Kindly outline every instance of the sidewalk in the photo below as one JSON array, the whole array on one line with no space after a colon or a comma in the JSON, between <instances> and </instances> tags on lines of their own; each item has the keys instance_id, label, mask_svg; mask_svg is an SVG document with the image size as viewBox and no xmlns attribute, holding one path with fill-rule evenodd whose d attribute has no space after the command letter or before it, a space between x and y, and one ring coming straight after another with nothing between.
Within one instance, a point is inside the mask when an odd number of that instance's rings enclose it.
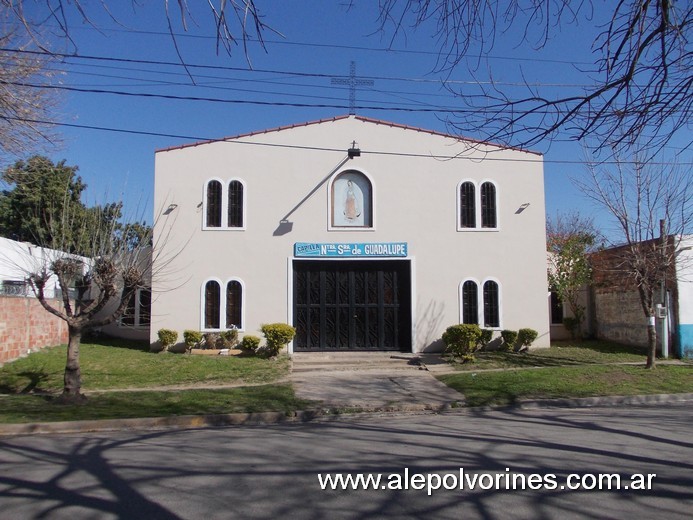
<instances>
[{"instance_id":1,"label":"sidewalk","mask_svg":"<svg viewBox=\"0 0 693 520\"><path fill-rule=\"evenodd\" d=\"M291 378L296 394L300 398L321 402L321 409L352 409L366 411L401 411L441 410L464 405L464 396L437 380L428 370L428 363L442 363L440 356L391 353L343 354L316 353L294 356Z\"/></svg>"}]
</instances>

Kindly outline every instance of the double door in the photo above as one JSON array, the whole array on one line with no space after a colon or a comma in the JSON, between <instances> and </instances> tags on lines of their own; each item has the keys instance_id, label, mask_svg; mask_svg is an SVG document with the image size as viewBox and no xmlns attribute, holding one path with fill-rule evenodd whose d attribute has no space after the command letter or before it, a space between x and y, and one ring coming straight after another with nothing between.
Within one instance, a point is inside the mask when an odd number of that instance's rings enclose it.
<instances>
[{"instance_id":1,"label":"double door","mask_svg":"<svg viewBox=\"0 0 693 520\"><path fill-rule=\"evenodd\" d=\"M401 260L381 261L294 261L294 325L297 331L294 343L294 351L344 351L377 350L410 351L411 347L410 262Z\"/></svg>"}]
</instances>

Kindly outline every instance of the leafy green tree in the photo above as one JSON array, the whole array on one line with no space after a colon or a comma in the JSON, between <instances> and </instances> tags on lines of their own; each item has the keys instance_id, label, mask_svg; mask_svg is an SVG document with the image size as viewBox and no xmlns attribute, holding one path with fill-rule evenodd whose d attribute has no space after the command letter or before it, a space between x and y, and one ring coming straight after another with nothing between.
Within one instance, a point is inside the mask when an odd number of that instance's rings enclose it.
<instances>
[{"instance_id":1,"label":"leafy green tree","mask_svg":"<svg viewBox=\"0 0 693 520\"><path fill-rule=\"evenodd\" d=\"M579 335L585 318L585 307L580 304L580 293L591 280L592 276L592 270L589 261L588 254L595 246L598 235L591 220L582 218L579 214L573 213L566 216L559 216L554 220L547 220L547 249L549 256L548 278L551 289L556 292L561 301L567 304L574 318L574 327L571 331L571 335Z\"/></svg>"},{"instance_id":2,"label":"leafy green tree","mask_svg":"<svg viewBox=\"0 0 693 520\"><path fill-rule=\"evenodd\" d=\"M66 165L65 161L54 163L46 157L35 156L25 161L18 161L3 172L2 179L8 187L0 195L0 236L88 257L93 251L94 229L108 230L115 248L133 249L143 245L150 245L151 230L146 223L134 222L123 223L122 202L113 202L100 205L88 206L82 202L82 196L87 186L77 174L79 167Z\"/></svg>"},{"instance_id":3,"label":"leafy green tree","mask_svg":"<svg viewBox=\"0 0 693 520\"><path fill-rule=\"evenodd\" d=\"M77 224L86 219L86 208L80 200L86 185L77 174L77 167L67 166L64 160L56 164L44 157L36 156L24 161L20 161L9 167L2 173L2 180L10 187L0 194L0 235L13 239L50 247L59 241L74 243L72 237ZM75 244L76 249L80 249L79 244Z\"/></svg>"}]
</instances>

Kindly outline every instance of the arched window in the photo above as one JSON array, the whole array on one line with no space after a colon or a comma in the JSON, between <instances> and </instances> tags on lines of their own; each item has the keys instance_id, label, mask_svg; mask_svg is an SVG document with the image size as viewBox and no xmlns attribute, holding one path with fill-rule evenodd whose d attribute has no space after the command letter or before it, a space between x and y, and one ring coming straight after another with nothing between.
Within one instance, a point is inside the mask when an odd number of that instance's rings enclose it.
<instances>
[{"instance_id":1,"label":"arched window","mask_svg":"<svg viewBox=\"0 0 693 520\"><path fill-rule=\"evenodd\" d=\"M203 306L204 310L204 329L220 329L221 292L220 285L217 281L211 280L205 284L204 293L204 302Z\"/></svg>"},{"instance_id":2,"label":"arched window","mask_svg":"<svg viewBox=\"0 0 693 520\"><path fill-rule=\"evenodd\" d=\"M227 223L228 227L235 227L239 228L244 226L244 199L243 201L244 193L243 184L238 180L232 180L228 186L228 200Z\"/></svg>"},{"instance_id":3,"label":"arched window","mask_svg":"<svg viewBox=\"0 0 693 520\"><path fill-rule=\"evenodd\" d=\"M238 329L242 329L243 288L241 282L237 280L232 280L227 283L226 294L226 328L229 329L234 327Z\"/></svg>"},{"instance_id":4,"label":"arched window","mask_svg":"<svg viewBox=\"0 0 693 520\"><path fill-rule=\"evenodd\" d=\"M494 184L490 182L484 182L481 186L480 192L481 198L481 228L497 228L496 203L496 188Z\"/></svg>"},{"instance_id":5,"label":"arched window","mask_svg":"<svg viewBox=\"0 0 693 520\"><path fill-rule=\"evenodd\" d=\"M337 175L331 184L330 195L331 216L330 227L337 228L373 228L373 190L370 180L361 172L350 170Z\"/></svg>"},{"instance_id":6,"label":"arched window","mask_svg":"<svg viewBox=\"0 0 693 520\"><path fill-rule=\"evenodd\" d=\"M475 192L475 185L471 182L464 182L460 185L459 192L459 224L461 228L472 228L476 227L476 215Z\"/></svg>"},{"instance_id":7,"label":"arched window","mask_svg":"<svg viewBox=\"0 0 693 520\"><path fill-rule=\"evenodd\" d=\"M471 280L468 280L463 283L461 296L462 302L462 323L467 324L478 324L478 288L477 283Z\"/></svg>"},{"instance_id":8,"label":"arched window","mask_svg":"<svg viewBox=\"0 0 693 520\"><path fill-rule=\"evenodd\" d=\"M206 199L205 226L214 228L217 227L221 227L222 223L222 183L216 180L212 180L207 183L206 192Z\"/></svg>"},{"instance_id":9,"label":"arched window","mask_svg":"<svg viewBox=\"0 0 693 520\"><path fill-rule=\"evenodd\" d=\"M483 286L483 297L484 319L484 327L495 328L500 327L500 312L499 289L498 283L489 279Z\"/></svg>"}]
</instances>

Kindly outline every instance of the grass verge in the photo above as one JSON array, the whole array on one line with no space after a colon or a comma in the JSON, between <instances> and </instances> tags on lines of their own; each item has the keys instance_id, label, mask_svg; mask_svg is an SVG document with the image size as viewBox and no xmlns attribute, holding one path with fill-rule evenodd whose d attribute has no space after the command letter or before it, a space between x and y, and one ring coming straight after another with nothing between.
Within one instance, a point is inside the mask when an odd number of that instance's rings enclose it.
<instances>
[{"instance_id":1,"label":"grass verge","mask_svg":"<svg viewBox=\"0 0 693 520\"><path fill-rule=\"evenodd\" d=\"M586 366L551 367L536 369L497 371L487 371L479 370L443 375L438 377L441 381L465 396L467 406L506 405L525 399L574 398L612 395L639 395L669 393L693 393L693 365L663 365L654 370L647 370L642 366L615 365L609 366Z\"/></svg>"},{"instance_id":2,"label":"grass verge","mask_svg":"<svg viewBox=\"0 0 693 520\"><path fill-rule=\"evenodd\" d=\"M67 405L55 404L53 396L30 394L0 396L0 423L21 423L111 419L189 415L245 413L275 411L288 413L309 408L311 403L296 397L291 386L287 384L279 384L216 390L150 391L114 392L91 395L85 403L78 405Z\"/></svg>"},{"instance_id":3,"label":"grass verge","mask_svg":"<svg viewBox=\"0 0 693 520\"><path fill-rule=\"evenodd\" d=\"M165 386L188 385L205 385L232 383L271 383L287 375L289 371L289 361L285 356L272 360L249 357L223 356L195 356L183 354L159 353L150 353L147 346L118 341L86 343L80 346L80 360L83 391L104 390L119 388L142 389ZM0 368L0 393L26 393L34 391L56 392L62 390L66 356L66 346L61 346L42 350L8 364Z\"/></svg>"},{"instance_id":4,"label":"grass verge","mask_svg":"<svg viewBox=\"0 0 693 520\"><path fill-rule=\"evenodd\" d=\"M479 352L475 353L475 363L452 363L454 369L462 371L475 371L487 369L496 369L562 366L638 362L645 362L646 353L644 349L603 341L581 341L569 342L554 342L550 348L536 349L528 352L514 353L501 351Z\"/></svg>"}]
</instances>

